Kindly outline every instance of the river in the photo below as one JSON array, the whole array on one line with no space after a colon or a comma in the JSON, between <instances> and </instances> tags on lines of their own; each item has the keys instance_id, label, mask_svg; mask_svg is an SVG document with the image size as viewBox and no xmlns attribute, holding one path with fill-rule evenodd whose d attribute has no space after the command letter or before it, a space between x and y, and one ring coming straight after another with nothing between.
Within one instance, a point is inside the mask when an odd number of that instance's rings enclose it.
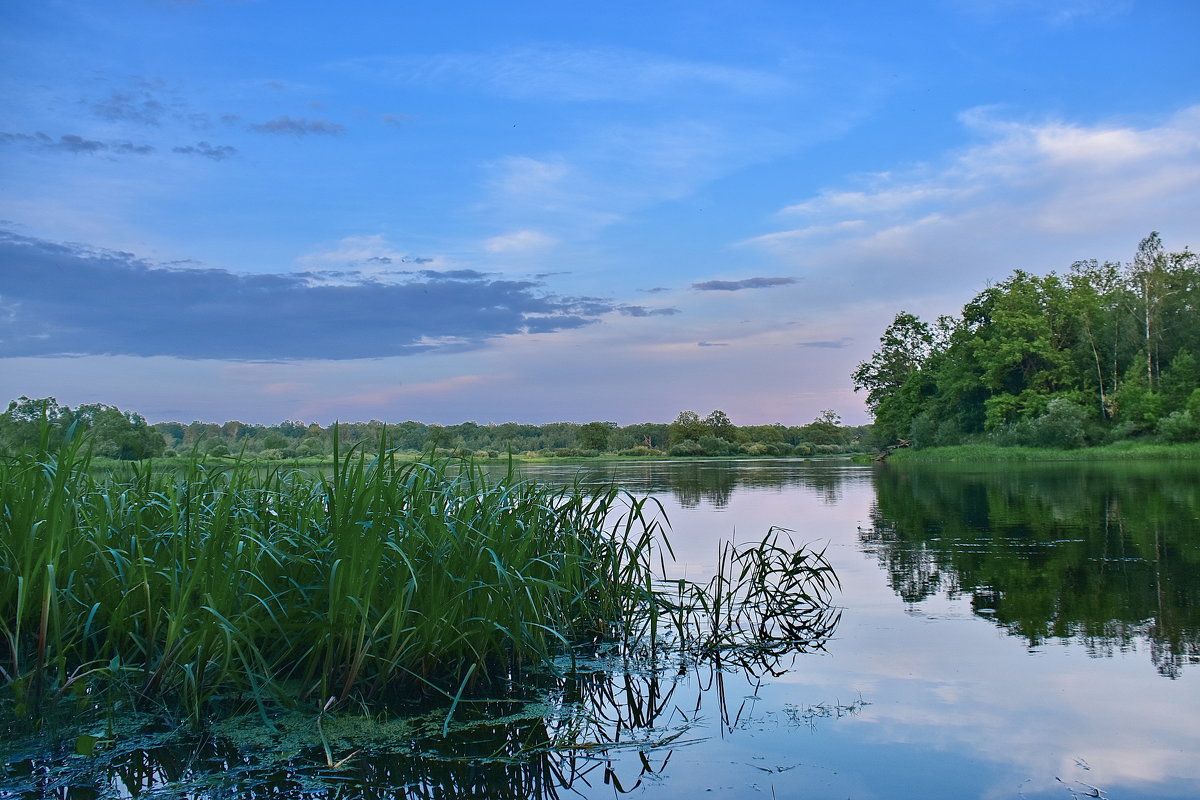
<instances>
[{"instance_id":1,"label":"river","mask_svg":"<svg viewBox=\"0 0 1200 800\"><path fill-rule=\"evenodd\" d=\"M750 666L586 662L574 677L526 691L542 703L495 706L445 741L404 730L392 754L368 756L335 739L323 765L310 753L268 766L219 737L136 751L107 780L109 793L89 789L11 795L79 800L106 796L372 798L878 798L1159 798L1200 796L1200 468L1186 464L1075 464L965 468L860 466L841 460L735 460L526 466L526 474L540 481L616 482L635 495L647 495L662 503L676 560L668 569L675 578L710 574L721 540L757 540L773 527L789 529L794 542L824 550L840 581L835 628L805 652Z\"/></svg>"}]
</instances>

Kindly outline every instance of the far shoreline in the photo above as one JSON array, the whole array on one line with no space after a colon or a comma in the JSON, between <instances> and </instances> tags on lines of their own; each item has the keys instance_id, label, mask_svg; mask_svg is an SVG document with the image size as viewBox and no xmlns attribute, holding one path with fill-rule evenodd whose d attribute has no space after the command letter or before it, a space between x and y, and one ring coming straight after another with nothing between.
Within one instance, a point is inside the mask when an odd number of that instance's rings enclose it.
<instances>
[{"instance_id":1,"label":"far shoreline","mask_svg":"<svg viewBox=\"0 0 1200 800\"><path fill-rule=\"evenodd\" d=\"M1112 444L1071 449L1042 448L975 444L896 450L881 464L902 466L930 464L989 464L1083 462L1159 461L1200 460L1200 443L1184 443L1168 444L1124 441Z\"/></svg>"}]
</instances>

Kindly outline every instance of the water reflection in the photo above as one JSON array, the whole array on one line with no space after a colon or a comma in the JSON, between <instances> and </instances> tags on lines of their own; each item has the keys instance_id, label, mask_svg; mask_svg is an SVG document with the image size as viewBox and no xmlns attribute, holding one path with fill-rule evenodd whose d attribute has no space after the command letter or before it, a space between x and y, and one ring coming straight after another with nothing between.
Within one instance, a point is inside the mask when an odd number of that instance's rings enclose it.
<instances>
[{"instance_id":1,"label":"water reflection","mask_svg":"<svg viewBox=\"0 0 1200 800\"><path fill-rule=\"evenodd\" d=\"M809 489L829 505L841 501L843 485L848 481L863 480L867 475L861 467L854 466L845 458L824 459L722 459L677 461L603 462L596 464L538 464L521 466L522 473L540 481L568 483L575 479L590 483L615 483L635 494L669 495L681 508L691 510L706 506L719 510L726 510L735 491Z\"/></svg>"},{"instance_id":2,"label":"water reflection","mask_svg":"<svg viewBox=\"0 0 1200 800\"><path fill-rule=\"evenodd\" d=\"M948 468L880 469L875 476L876 496L869 529L860 530L860 541L887 572L891 586L909 604L940 594L969 597L973 610L1034 647L1050 639L1075 640L1096 656L1131 650L1145 640L1158 673L1176 679L1185 665L1200 663L1200 543L1196 536L1200 499L1200 472L1195 465L1060 465L968 472Z\"/></svg>"},{"instance_id":3,"label":"water reflection","mask_svg":"<svg viewBox=\"0 0 1200 800\"><path fill-rule=\"evenodd\" d=\"M90 762L70 755L72 741L0 756L0 797L47 798L155 797L347 800L351 798L545 798L637 796L792 797L1084 797L1095 785L1120 798L1196 797L1200 774L1193 756L1200 744L1195 718L1200 602L1200 468L1195 465L1061 465L964 473L961 469L880 469L830 461L728 461L578 466L553 464L526 467L537 480L611 482L661 500L673 524L672 541L690 576L709 574L717 540L758 538L771 524L795 528L797 541L826 543L844 589L837 602L845 609L826 652L760 665L581 652L577 668L515 687L507 700L460 707L448 738L441 738L445 707L401 724L348 711L326 722L328 755L309 715L276 719L279 732L254 744L230 726L207 737L118 738Z\"/></svg>"},{"instance_id":4,"label":"water reflection","mask_svg":"<svg viewBox=\"0 0 1200 800\"><path fill-rule=\"evenodd\" d=\"M740 660L734 668L718 656L707 660L617 655L598 649L578 655L570 671L561 675L543 674L510 688L509 699L465 701L445 733L445 708L386 717L345 713L316 720L309 714L277 713L268 729L255 714L218 721L202 734L183 732L155 723L138 728L125 721L89 759L68 755L76 728L23 745L39 753L24 759L5 759L0 774L0 796L36 800L88 800L169 795L194 800L235 797L245 800L467 800L557 800L604 787L607 794L627 794L660 776L677 748L690 744L696 721L707 714L727 732L738 728L748 705L756 698L762 681ZM800 725L834 715L828 706L792 710ZM777 674L805 648L798 648L780 660L761 661ZM854 707L836 707L837 716L856 712Z\"/></svg>"}]
</instances>

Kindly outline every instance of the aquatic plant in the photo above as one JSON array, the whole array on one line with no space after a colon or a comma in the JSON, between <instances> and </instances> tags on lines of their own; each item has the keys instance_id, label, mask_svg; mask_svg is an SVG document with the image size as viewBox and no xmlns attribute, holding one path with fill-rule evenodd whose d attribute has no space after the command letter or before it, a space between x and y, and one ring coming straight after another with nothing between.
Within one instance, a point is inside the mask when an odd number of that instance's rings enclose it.
<instances>
[{"instance_id":1,"label":"aquatic plant","mask_svg":"<svg viewBox=\"0 0 1200 800\"><path fill-rule=\"evenodd\" d=\"M149 465L102 477L94 475L83 439L68 435L63 443L0 460L0 675L12 720L34 720L68 700L86 708L146 708L200 723L216 705L257 705L265 720L268 703L325 709L350 699L387 701L417 695L443 696L453 708L480 688L518 679L529 666L546 667L583 642L615 642L627 650L666 647L694 653L736 651L762 654L806 645L836 620L826 616L832 573L822 554L786 547L776 531L756 547L726 550L721 573L708 586L661 580L669 550L661 507L611 487L549 487L522 479L512 471L496 480L468 460L399 461L383 442L376 452L335 452L332 471L318 474L193 457L182 467L156 471Z\"/></svg>"}]
</instances>

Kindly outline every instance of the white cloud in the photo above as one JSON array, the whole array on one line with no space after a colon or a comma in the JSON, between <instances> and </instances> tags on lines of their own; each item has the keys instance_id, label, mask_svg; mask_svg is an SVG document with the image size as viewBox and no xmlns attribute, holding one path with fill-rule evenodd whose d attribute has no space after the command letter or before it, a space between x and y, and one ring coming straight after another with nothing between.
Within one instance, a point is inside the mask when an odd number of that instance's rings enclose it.
<instances>
[{"instance_id":1,"label":"white cloud","mask_svg":"<svg viewBox=\"0 0 1200 800\"><path fill-rule=\"evenodd\" d=\"M561 156L538 159L526 156L509 156L492 165L496 174L494 181L495 188L507 195L529 197L543 196L559 192L570 172L569 166Z\"/></svg>"},{"instance_id":2,"label":"white cloud","mask_svg":"<svg viewBox=\"0 0 1200 800\"><path fill-rule=\"evenodd\" d=\"M553 238L537 231L527 229L520 230L490 238L485 242L485 248L488 252L496 254L528 252L534 250L540 250L551 246L554 242Z\"/></svg>"},{"instance_id":3,"label":"white cloud","mask_svg":"<svg viewBox=\"0 0 1200 800\"><path fill-rule=\"evenodd\" d=\"M380 277L403 270L420 269L439 269L447 266L442 259L418 256L399 250L382 234L345 236L335 244L325 249L303 255L296 259L296 264L311 271L352 269L357 279L365 277Z\"/></svg>"},{"instance_id":4,"label":"white cloud","mask_svg":"<svg viewBox=\"0 0 1200 800\"><path fill-rule=\"evenodd\" d=\"M1064 269L1076 258L1125 258L1149 230L1161 230L1169 247L1181 248L1200 239L1200 220L1193 211L1200 206L1200 107L1193 106L1153 125L1015 121L998 118L993 109L977 109L962 114L962 122L985 139L934 163L903 173L881 173L860 178L861 186L832 187L782 210L790 218L800 217L805 225L758 236L744 243L809 269L862 282L860 288L869 293L905 290L918 294L940 287L948 277L980 289L984 280L1001 278L1017 266L1033 270ZM890 270L904 274L901 283L886 278Z\"/></svg>"}]
</instances>

